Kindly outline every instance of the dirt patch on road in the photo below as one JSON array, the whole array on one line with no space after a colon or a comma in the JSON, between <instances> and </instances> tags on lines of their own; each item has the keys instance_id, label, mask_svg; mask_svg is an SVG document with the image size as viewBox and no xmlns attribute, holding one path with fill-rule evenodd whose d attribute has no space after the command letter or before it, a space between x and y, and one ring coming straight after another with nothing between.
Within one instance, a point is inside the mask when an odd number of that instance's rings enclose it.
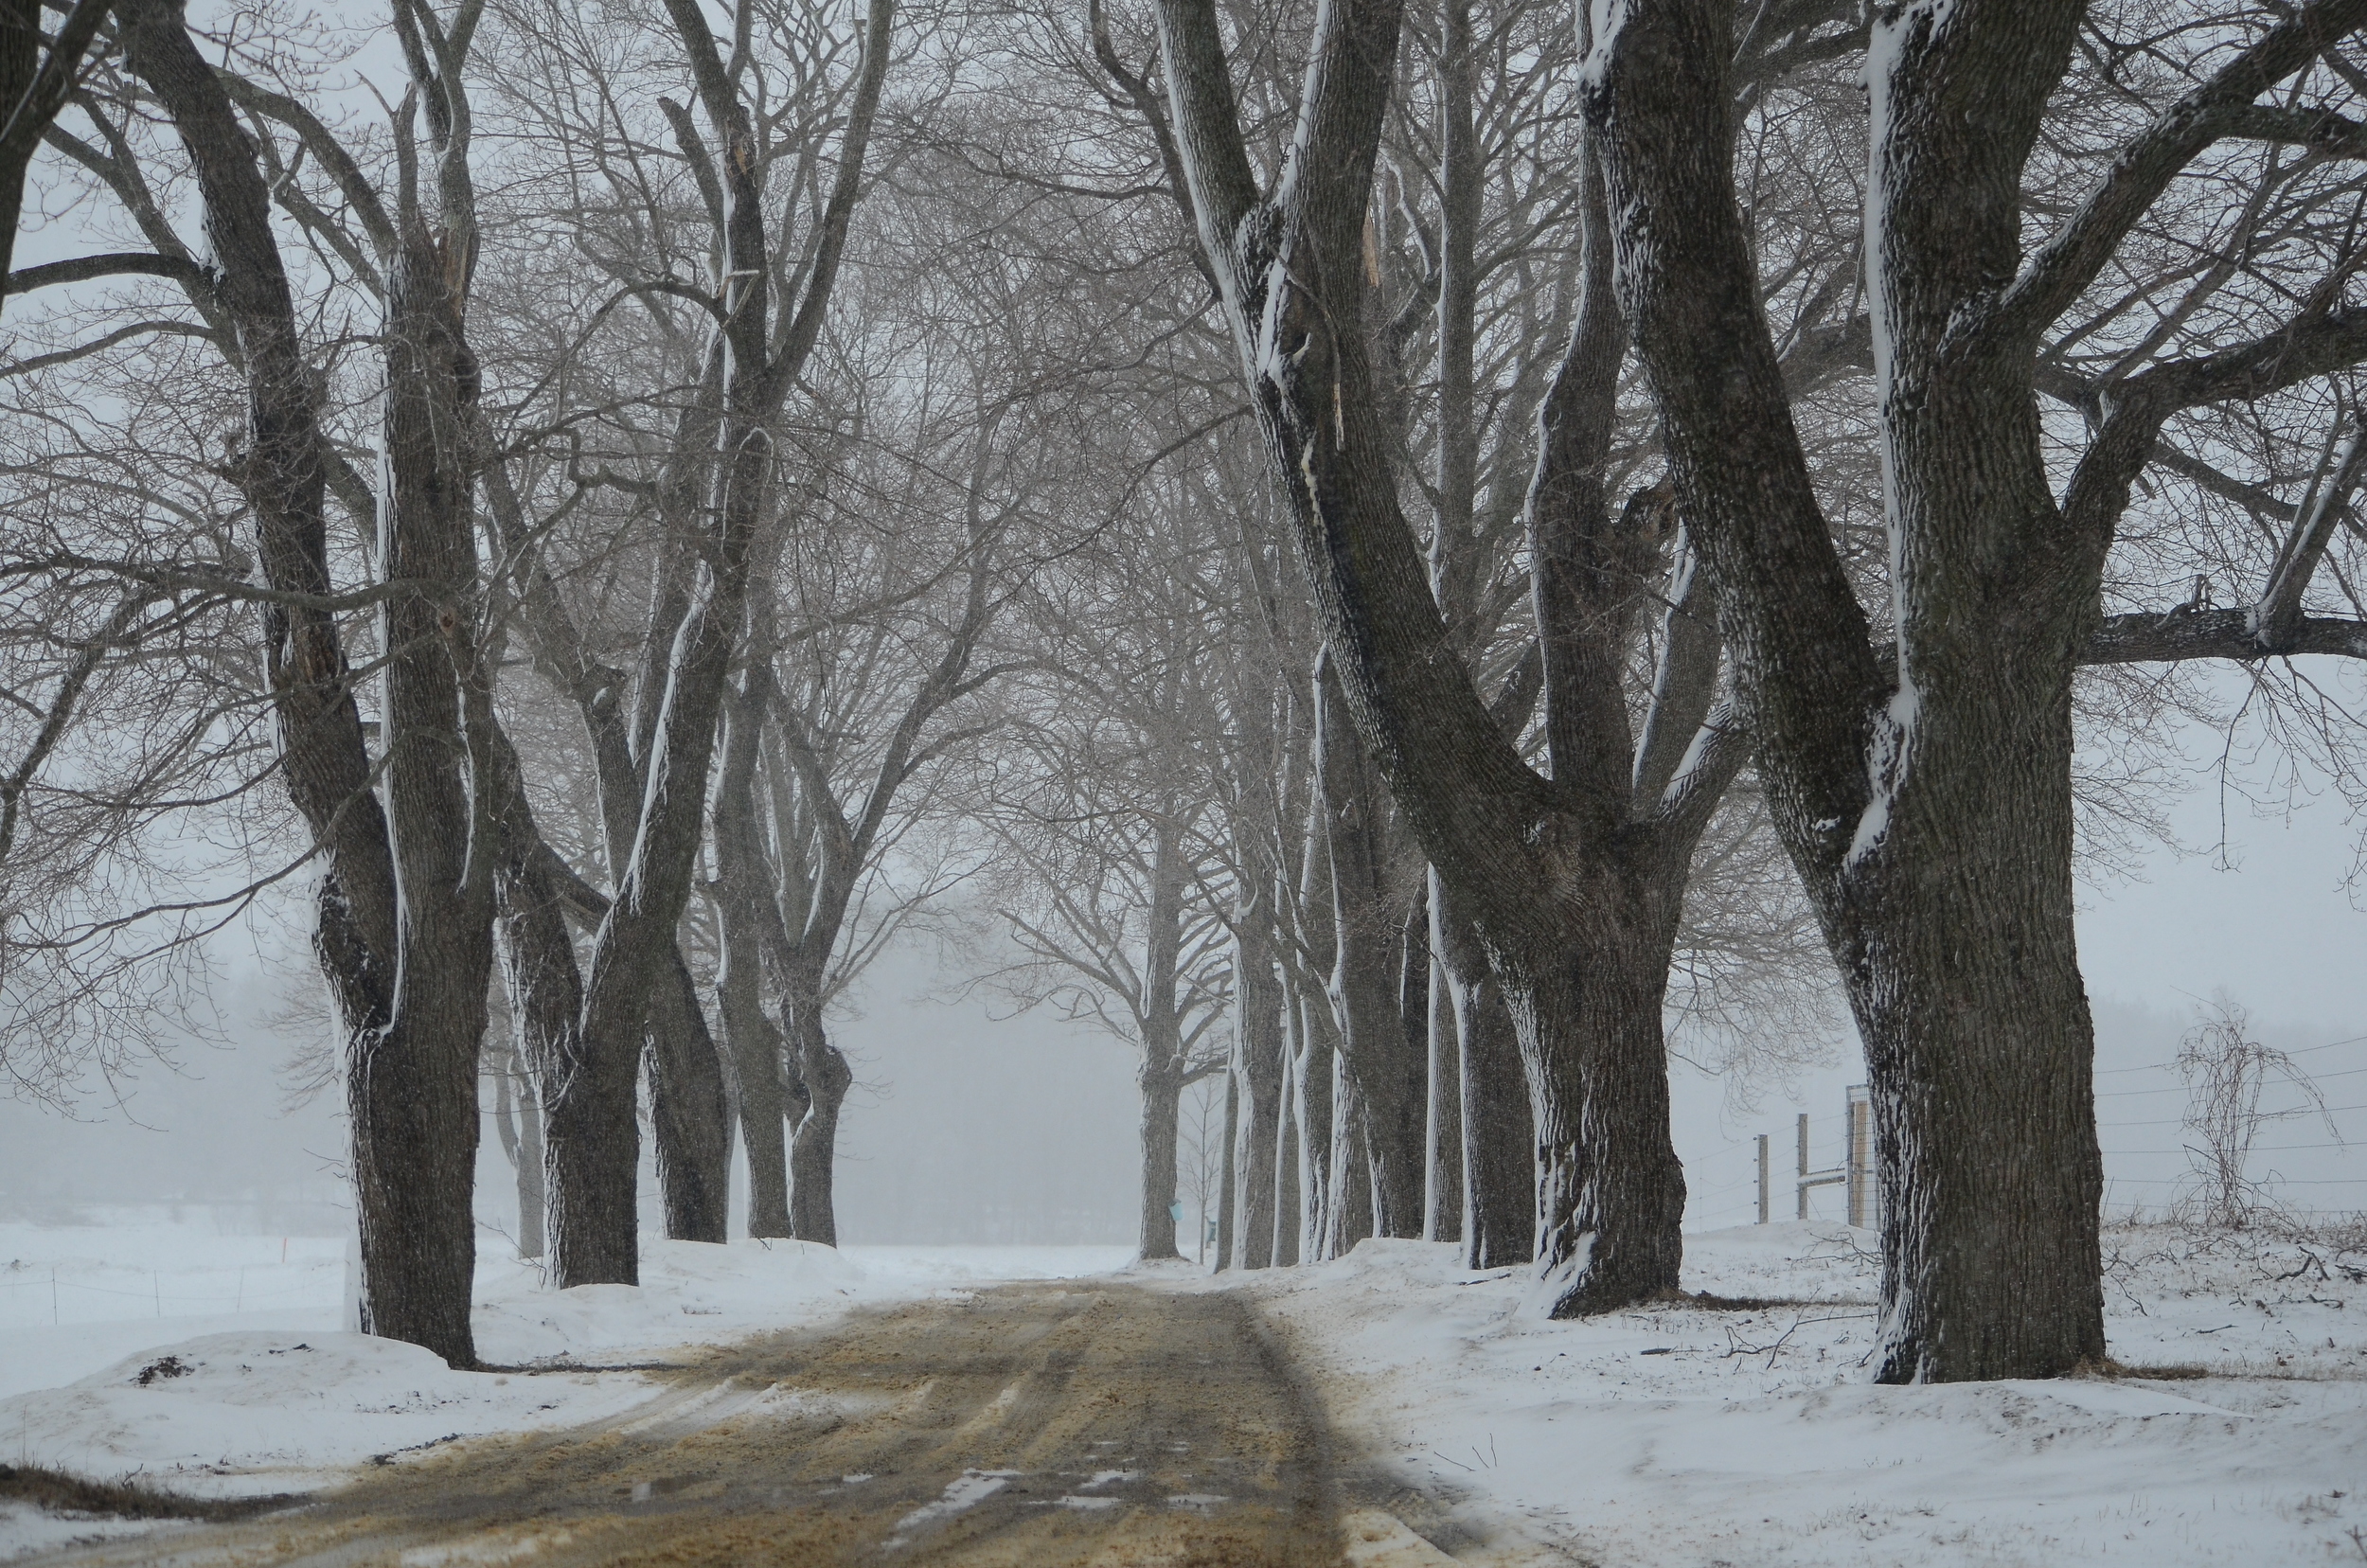
<instances>
[{"instance_id":1,"label":"dirt patch on road","mask_svg":"<svg viewBox=\"0 0 2367 1568\"><path fill-rule=\"evenodd\" d=\"M1343 1555L1326 1428L1240 1301L1225 1293L1175 1294L1101 1284L1014 1286L856 1317L828 1331L784 1333L717 1349L660 1374L666 1392L621 1421L602 1428L455 1443L384 1467L301 1510L248 1524L87 1550L60 1560L323 1568L462 1568L531 1562L535 1568L918 1565L972 1568L1333 1568Z\"/></svg>"}]
</instances>

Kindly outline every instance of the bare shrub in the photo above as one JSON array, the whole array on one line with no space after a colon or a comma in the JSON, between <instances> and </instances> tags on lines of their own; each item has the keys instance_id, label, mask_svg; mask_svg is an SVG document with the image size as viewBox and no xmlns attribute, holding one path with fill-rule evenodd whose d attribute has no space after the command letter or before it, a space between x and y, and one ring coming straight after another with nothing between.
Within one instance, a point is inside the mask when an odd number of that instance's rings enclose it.
<instances>
[{"instance_id":1,"label":"bare shrub","mask_svg":"<svg viewBox=\"0 0 2367 1568\"><path fill-rule=\"evenodd\" d=\"M2206 1004L2197 1004L2198 1023L2182 1038L2176 1064L2191 1094L2182 1125L2201 1141L2186 1145L2194 1181L2181 1197L2195 1205L2196 1217L2205 1224L2242 1230L2281 1213L2268 1184L2252 1179L2249 1169L2253 1144L2263 1124L2316 1114L2338 1143L2340 1137L2311 1078L2286 1054L2250 1037L2248 1010L2221 989ZM2297 1089L2307 1103L2282 1110L2263 1111L2262 1095L2272 1079Z\"/></svg>"}]
</instances>

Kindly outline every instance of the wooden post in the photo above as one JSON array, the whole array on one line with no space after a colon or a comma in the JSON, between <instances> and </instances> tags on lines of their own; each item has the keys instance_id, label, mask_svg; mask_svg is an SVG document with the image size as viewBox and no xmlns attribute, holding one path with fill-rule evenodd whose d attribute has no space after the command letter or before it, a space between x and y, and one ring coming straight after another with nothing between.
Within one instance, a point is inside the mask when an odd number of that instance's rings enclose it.
<instances>
[{"instance_id":1,"label":"wooden post","mask_svg":"<svg viewBox=\"0 0 2367 1568\"><path fill-rule=\"evenodd\" d=\"M1771 1141L1769 1135L1761 1134L1756 1137L1757 1171L1757 1223L1764 1225L1771 1221Z\"/></svg>"},{"instance_id":2,"label":"wooden post","mask_svg":"<svg viewBox=\"0 0 2367 1568\"><path fill-rule=\"evenodd\" d=\"M1797 1219L1806 1221L1809 1217L1809 1192L1811 1188L1855 1181L1847 1166L1821 1171L1811 1170L1809 1160L1809 1116L1803 1113L1798 1118L1798 1149ZM1854 1195L1856 1189L1853 1184L1851 1190Z\"/></svg>"},{"instance_id":3,"label":"wooden post","mask_svg":"<svg viewBox=\"0 0 2367 1568\"><path fill-rule=\"evenodd\" d=\"M1847 1161L1847 1221L1854 1229L1871 1226L1873 1206L1871 1104L1864 1087L1853 1087L1847 1103L1848 1128Z\"/></svg>"},{"instance_id":4,"label":"wooden post","mask_svg":"<svg viewBox=\"0 0 2367 1568\"><path fill-rule=\"evenodd\" d=\"M1797 1219L1806 1221L1809 1217L1809 1205L1807 1179L1810 1173L1809 1157L1809 1116L1805 1113L1799 1114L1797 1120L1797 1157L1798 1174L1801 1180L1797 1192Z\"/></svg>"}]
</instances>

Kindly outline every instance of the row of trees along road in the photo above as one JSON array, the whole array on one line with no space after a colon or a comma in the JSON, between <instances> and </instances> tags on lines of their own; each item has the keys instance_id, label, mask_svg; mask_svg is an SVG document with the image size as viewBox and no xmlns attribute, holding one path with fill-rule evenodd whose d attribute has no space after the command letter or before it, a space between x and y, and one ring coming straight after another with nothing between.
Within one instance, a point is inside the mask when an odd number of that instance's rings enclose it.
<instances>
[{"instance_id":1,"label":"row of trees along road","mask_svg":"<svg viewBox=\"0 0 2367 1568\"><path fill-rule=\"evenodd\" d=\"M1144 1254L1172 1256L1179 1098L1223 1078L1222 1267L1313 1261L1376 1235L1456 1240L1474 1268L1530 1263L1555 1314L1618 1310L1676 1287L1686 1188L1668 1131L1670 1054L1747 1075L1810 1052L1843 1001L1866 1046L1880 1137L1887 1380L2052 1375L2103 1355L2090 1027L2072 935L2073 878L2155 834L2177 722L2232 719L2198 668L2241 669L2281 758L2357 793L2358 725L2318 655L2367 656L2356 489L2366 1L1997 0L1347 0L1011 8L395 1L376 53L316 23L139 0L24 6L0 43L0 189L44 257L9 272L0 614L0 967L11 1077L35 1095L154 1048L175 999L197 1008L206 935L254 906L303 915L342 1036L368 1326L467 1364L480 1078L490 1074L528 1224L561 1285L633 1281L642 1084L670 1236L721 1240L735 1142L749 1154L748 1231L836 1243L830 1171L850 1066L828 1025L871 959L918 927L948 940L968 989L1106 1028L1140 1053Z\"/></svg>"}]
</instances>

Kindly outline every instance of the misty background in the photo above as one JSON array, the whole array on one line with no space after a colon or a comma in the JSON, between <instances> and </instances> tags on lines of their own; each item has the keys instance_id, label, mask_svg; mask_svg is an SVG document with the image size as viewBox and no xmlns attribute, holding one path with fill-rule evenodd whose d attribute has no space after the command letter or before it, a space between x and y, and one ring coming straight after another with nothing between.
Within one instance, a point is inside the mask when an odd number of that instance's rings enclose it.
<instances>
[{"instance_id":1,"label":"misty background","mask_svg":"<svg viewBox=\"0 0 2367 1568\"><path fill-rule=\"evenodd\" d=\"M2221 990L2251 1011L2254 1035L2318 1078L2340 1137L2312 1114L2269 1122L2254 1169L2288 1207L2332 1214L2367 1210L2367 1007L2358 979L2367 922L2345 881L2357 862L2357 829L2336 801L2296 793L2270 814L2218 783L2219 734L2193 724L2180 739L2197 775L2168 813L2180 847L2151 846L2130 876L2082 884L2081 957L2096 1016L2099 1119L2112 1213L2166 1203L2188 1167L2179 1123L2186 1095L2170 1062L2200 1003ZM838 1143L841 1236L849 1244L1126 1244L1133 1239L1140 1168L1133 1048L1042 1010L1012 1017L1007 1001L958 994L967 976L917 940L885 954L861 984L858 1009L834 1028L858 1074ZM171 1065L151 1062L115 1079L86 1078L72 1112L0 1097L0 1215L51 1223L105 1221L107 1208L203 1204L226 1233L328 1236L351 1227L339 1085L291 1108L289 1061L309 1042L285 1021L290 989L313 984L302 934L266 928L223 933L213 947L222 1042L184 1040ZM1794 1117L1809 1114L1815 1167L1841 1162L1844 1093L1864 1077L1857 1037L1837 1012L1824 1062L1785 1078L1738 1082L1672 1061L1675 1135L1689 1185L1688 1229L1748 1223L1756 1216L1756 1135L1771 1136L1776 1218L1791 1212ZM497 1247L515 1226L512 1177L488 1119L477 1174L481 1246ZM1193 1253L1192 1150L1186 1128L1183 1248ZM644 1142L644 1228L661 1230ZM1816 1218L1841 1218L1841 1188L1811 1193ZM732 1234L744 1235L744 1167L736 1171ZM2298 1096L2271 1087L2264 1110L2302 1110Z\"/></svg>"}]
</instances>

